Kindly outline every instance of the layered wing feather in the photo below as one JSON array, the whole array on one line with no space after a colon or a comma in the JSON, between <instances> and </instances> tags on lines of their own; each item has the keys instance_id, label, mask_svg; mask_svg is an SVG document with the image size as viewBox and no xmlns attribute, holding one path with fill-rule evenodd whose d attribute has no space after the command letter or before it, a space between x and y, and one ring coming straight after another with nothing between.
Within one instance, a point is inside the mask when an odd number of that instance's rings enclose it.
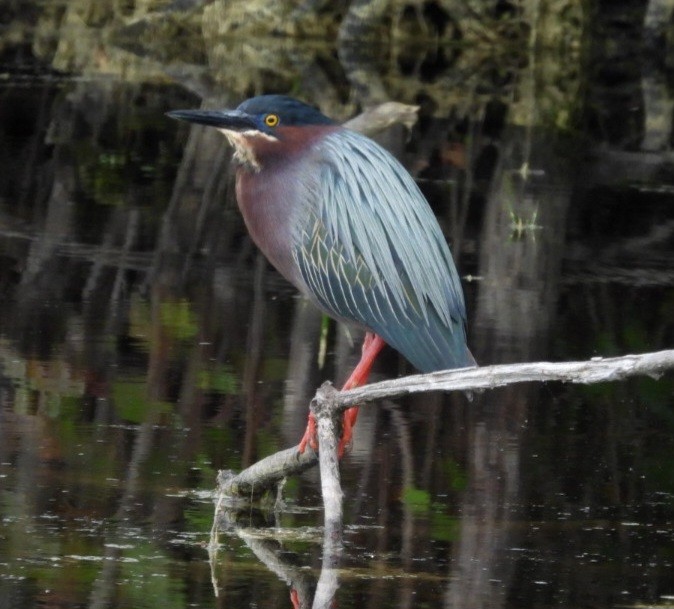
<instances>
[{"instance_id":1,"label":"layered wing feather","mask_svg":"<svg viewBox=\"0 0 674 609\"><path fill-rule=\"evenodd\" d=\"M373 141L349 130L339 130L327 136L313 149L315 174L310 187L301 195L307 198L306 213L297 232L293 254L303 280L320 306L333 316L357 322L374 331L422 371L468 366L474 363L465 343L465 308L461 286L450 252L433 213L411 176L391 155Z\"/></svg>"}]
</instances>

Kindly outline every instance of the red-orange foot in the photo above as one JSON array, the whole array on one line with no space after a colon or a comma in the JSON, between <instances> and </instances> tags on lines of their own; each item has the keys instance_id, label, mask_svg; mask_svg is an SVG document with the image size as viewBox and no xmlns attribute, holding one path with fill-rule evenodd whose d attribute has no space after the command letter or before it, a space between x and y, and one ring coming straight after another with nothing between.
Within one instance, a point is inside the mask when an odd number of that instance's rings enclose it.
<instances>
[{"instance_id":1,"label":"red-orange foot","mask_svg":"<svg viewBox=\"0 0 674 609\"><path fill-rule=\"evenodd\" d=\"M375 360L385 344L382 338L372 332L367 332L364 339L361 358L355 369L342 387L343 391L361 386L366 383ZM342 457L345 449L351 442L354 428L357 419L359 407L355 405L344 412L342 436L338 446L338 457ZM315 450L319 449L316 434L316 420L310 413L307 427L298 447L298 452L303 453L308 443Z\"/></svg>"},{"instance_id":2,"label":"red-orange foot","mask_svg":"<svg viewBox=\"0 0 674 609\"><path fill-rule=\"evenodd\" d=\"M316 428L316 421L313 413L310 413L308 417L307 427L301 440L298 446L298 451L301 455L305 451L307 444L315 451L317 451L318 447Z\"/></svg>"}]
</instances>

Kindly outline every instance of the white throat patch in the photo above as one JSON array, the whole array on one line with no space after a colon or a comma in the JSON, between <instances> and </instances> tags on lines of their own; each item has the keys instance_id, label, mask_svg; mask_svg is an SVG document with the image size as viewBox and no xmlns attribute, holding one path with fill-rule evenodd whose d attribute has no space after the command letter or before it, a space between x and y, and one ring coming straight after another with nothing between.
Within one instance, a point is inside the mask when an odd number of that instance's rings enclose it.
<instances>
[{"instance_id":1,"label":"white throat patch","mask_svg":"<svg viewBox=\"0 0 674 609\"><path fill-rule=\"evenodd\" d=\"M234 149L234 159L238 162L251 168L256 172L260 171L261 166L254 153L254 149L252 145L255 139L258 138L273 142L279 141L276 137L269 135L257 130L237 131L223 129L219 129L225 136Z\"/></svg>"}]
</instances>

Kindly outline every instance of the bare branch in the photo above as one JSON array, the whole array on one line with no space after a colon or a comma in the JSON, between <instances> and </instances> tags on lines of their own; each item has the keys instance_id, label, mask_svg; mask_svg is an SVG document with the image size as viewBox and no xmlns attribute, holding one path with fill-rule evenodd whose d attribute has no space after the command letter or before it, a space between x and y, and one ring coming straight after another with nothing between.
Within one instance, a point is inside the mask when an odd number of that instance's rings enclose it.
<instances>
[{"instance_id":1,"label":"bare branch","mask_svg":"<svg viewBox=\"0 0 674 609\"><path fill-rule=\"evenodd\" d=\"M555 381L583 384L618 381L632 376L645 375L657 379L666 371L674 368L674 349L657 352L609 358L594 358L588 361L566 362L543 362L497 365L436 372L427 374L409 376L381 382L342 392L334 390L330 383L324 383L312 401L312 408L318 413L325 411L337 415L350 406L387 398L394 398L410 394L434 391L465 391L490 389L523 382L542 382ZM287 476L297 474L315 465L318 461L317 455L309 448L301 456L295 446L265 458L229 480L219 479L221 493L228 497L238 497L242 499L258 499L264 492L274 489L277 484Z\"/></svg>"},{"instance_id":2,"label":"bare branch","mask_svg":"<svg viewBox=\"0 0 674 609\"><path fill-rule=\"evenodd\" d=\"M342 503L343 493L341 488L337 439L339 435L339 422L340 410L334 406L335 398L338 393L330 384L327 388L324 384L317 393L315 398L312 402L311 409L316 419L319 444L319 458L321 486L324 508L324 547L330 556L339 557L342 540L342 524L343 516Z\"/></svg>"},{"instance_id":3,"label":"bare branch","mask_svg":"<svg viewBox=\"0 0 674 609\"><path fill-rule=\"evenodd\" d=\"M657 352L609 358L593 358L588 361L566 362L543 362L508 364L442 371L388 380L333 394L334 406L342 411L351 406L385 398L393 398L415 393L434 391L464 391L488 389L524 382L538 382L559 381L568 383L587 384L622 380L631 376L644 375L657 379L667 370L674 368L674 349Z\"/></svg>"},{"instance_id":4,"label":"bare branch","mask_svg":"<svg viewBox=\"0 0 674 609\"><path fill-rule=\"evenodd\" d=\"M309 446L303 454L299 453L297 447L293 447L275 453L255 463L235 476L227 478L225 471L218 472L219 493L231 500L235 498L248 501L256 500L271 491L275 490L277 485L287 476L300 474L318 463L318 456Z\"/></svg>"}]
</instances>

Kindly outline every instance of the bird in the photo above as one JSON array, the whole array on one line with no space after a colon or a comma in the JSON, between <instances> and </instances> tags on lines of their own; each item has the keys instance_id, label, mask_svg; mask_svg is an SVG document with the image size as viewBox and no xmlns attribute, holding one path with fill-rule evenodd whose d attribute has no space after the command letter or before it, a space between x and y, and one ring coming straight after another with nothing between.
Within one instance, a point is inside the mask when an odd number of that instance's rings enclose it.
<instances>
[{"instance_id":1,"label":"bird","mask_svg":"<svg viewBox=\"0 0 674 609\"><path fill-rule=\"evenodd\" d=\"M305 296L330 317L366 330L361 359L341 390L356 388L366 383L375 359L386 344L394 348L421 372L477 366L467 345L465 301L460 279L449 248L434 213L412 176L392 154L368 137L344 127L313 106L289 96L270 94L252 97L233 109L174 110L167 113L168 117L215 128L223 133L233 148L236 171L236 200L251 238L273 266ZM339 456L350 443L358 412L357 406L344 411ZM307 430L297 448L303 453L307 445L318 451L315 422L310 413Z\"/></svg>"}]
</instances>

